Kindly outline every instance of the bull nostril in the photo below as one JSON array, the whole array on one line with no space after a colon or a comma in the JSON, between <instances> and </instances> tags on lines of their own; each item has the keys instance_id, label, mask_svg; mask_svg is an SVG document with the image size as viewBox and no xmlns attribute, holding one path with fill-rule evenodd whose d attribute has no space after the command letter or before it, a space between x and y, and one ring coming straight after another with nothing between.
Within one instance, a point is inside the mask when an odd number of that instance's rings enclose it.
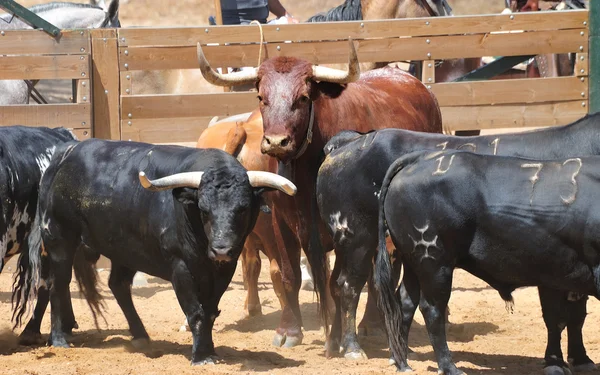
<instances>
[{"instance_id":1,"label":"bull nostril","mask_svg":"<svg viewBox=\"0 0 600 375\"><path fill-rule=\"evenodd\" d=\"M269 139L270 138L264 137L264 141L265 141L267 145L270 145L271 143Z\"/></svg>"},{"instance_id":2,"label":"bull nostril","mask_svg":"<svg viewBox=\"0 0 600 375\"><path fill-rule=\"evenodd\" d=\"M282 148L283 147L286 147L289 143L289 137L288 139L287 137L283 139L280 144Z\"/></svg>"}]
</instances>

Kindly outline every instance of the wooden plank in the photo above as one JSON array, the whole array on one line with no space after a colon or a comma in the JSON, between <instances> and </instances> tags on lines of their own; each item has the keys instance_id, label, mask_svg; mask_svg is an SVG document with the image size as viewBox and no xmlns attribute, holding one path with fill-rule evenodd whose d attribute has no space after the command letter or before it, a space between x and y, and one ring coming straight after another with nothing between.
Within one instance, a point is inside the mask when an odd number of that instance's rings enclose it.
<instances>
[{"instance_id":1,"label":"wooden plank","mask_svg":"<svg viewBox=\"0 0 600 375\"><path fill-rule=\"evenodd\" d=\"M445 131L489 129L510 128L551 126L566 125L584 116L587 112L587 100L579 100L558 103L514 104L504 105L441 107Z\"/></svg>"},{"instance_id":2,"label":"wooden plank","mask_svg":"<svg viewBox=\"0 0 600 375\"><path fill-rule=\"evenodd\" d=\"M553 53L587 52L587 37L580 35L580 30L566 30L564 31L552 31L530 32L525 34L481 34L453 36L398 38L359 41L355 44L360 62L366 62L463 58L489 56L506 56ZM121 48L120 58L121 70L157 70L180 69L197 69L198 65L195 45L180 47L159 47ZM267 44L267 57L284 56L296 56L318 64L346 63L348 59L348 41L337 41L335 42L320 42ZM249 45L208 46L204 48L206 57L213 66L228 66L233 67L256 66L259 48L257 44Z\"/></svg>"},{"instance_id":3,"label":"wooden plank","mask_svg":"<svg viewBox=\"0 0 600 375\"><path fill-rule=\"evenodd\" d=\"M426 84L427 85L429 85L435 82L435 61L433 60L426 60L422 62L422 82Z\"/></svg>"},{"instance_id":4,"label":"wooden plank","mask_svg":"<svg viewBox=\"0 0 600 375\"><path fill-rule=\"evenodd\" d=\"M0 126L6 126L18 124L28 126L64 127L71 128L80 128L89 127L91 123L91 107L90 103L76 104L67 103L65 104L24 105L12 105L0 107Z\"/></svg>"},{"instance_id":5,"label":"wooden plank","mask_svg":"<svg viewBox=\"0 0 600 375\"><path fill-rule=\"evenodd\" d=\"M127 96L135 94L133 93L132 84L133 80L131 72L124 71L120 71L120 94L123 96Z\"/></svg>"},{"instance_id":6,"label":"wooden plank","mask_svg":"<svg viewBox=\"0 0 600 375\"><path fill-rule=\"evenodd\" d=\"M100 138L117 140L121 140L119 109L120 108L118 51L117 48L116 31L113 29L97 29L92 31L93 88L94 106L94 136Z\"/></svg>"},{"instance_id":7,"label":"wooden plank","mask_svg":"<svg viewBox=\"0 0 600 375\"><path fill-rule=\"evenodd\" d=\"M92 129L88 128L77 128L73 129L70 129L75 135L79 140L84 140L92 138Z\"/></svg>"},{"instance_id":8,"label":"wooden plank","mask_svg":"<svg viewBox=\"0 0 600 375\"><path fill-rule=\"evenodd\" d=\"M558 77L551 78L515 79L487 81L480 81L453 83L441 83L432 85L431 89L435 94L440 106L448 107L457 106L512 104L539 103L579 100L586 99L588 95L588 87L587 82L582 82L578 77Z\"/></svg>"},{"instance_id":9,"label":"wooden plank","mask_svg":"<svg viewBox=\"0 0 600 375\"><path fill-rule=\"evenodd\" d=\"M233 92L231 93L197 94L173 95L156 95L122 96L121 119L126 120L130 119L134 120L158 118L169 118L174 119L188 117L221 116L226 116L251 111L257 108L258 102L255 92Z\"/></svg>"},{"instance_id":10,"label":"wooden plank","mask_svg":"<svg viewBox=\"0 0 600 375\"><path fill-rule=\"evenodd\" d=\"M92 103L92 99L90 95L91 89L90 91L91 85L90 80L88 79L82 80L84 79L80 80L76 80L77 93L76 102L79 103L83 103L88 102Z\"/></svg>"},{"instance_id":11,"label":"wooden plank","mask_svg":"<svg viewBox=\"0 0 600 375\"><path fill-rule=\"evenodd\" d=\"M215 10L216 25L221 25L223 24L222 17L222 11L221 4L220 0L214 0Z\"/></svg>"},{"instance_id":12,"label":"wooden plank","mask_svg":"<svg viewBox=\"0 0 600 375\"><path fill-rule=\"evenodd\" d=\"M580 77L589 75L589 62L588 53L578 53L576 56L575 67L574 71L576 76Z\"/></svg>"},{"instance_id":13,"label":"wooden plank","mask_svg":"<svg viewBox=\"0 0 600 375\"><path fill-rule=\"evenodd\" d=\"M80 55L62 55L32 56L28 55L22 56L0 56L0 80L19 79L77 79L83 76L89 76L89 55L84 54Z\"/></svg>"},{"instance_id":14,"label":"wooden plank","mask_svg":"<svg viewBox=\"0 0 600 375\"><path fill-rule=\"evenodd\" d=\"M4 35L0 36L0 55L42 55L47 54L51 55L66 54L76 54L89 53L90 49L89 30L63 30L61 37L57 40L53 38L41 30L5 30Z\"/></svg>"},{"instance_id":15,"label":"wooden plank","mask_svg":"<svg viewBox=\"0 0 600 375\"><path fill-rule=\"evenodd\" d=\"M290 24L286 25L262 25L265 40L269 42L348 39L387 38L402 36L422 36L484 33L519 30L533 30L544 31L562 29L576 29L586 27L585 23L588 18L588 10L578 10L576 11L563 11L533 12L513 14L511 19L509 15L485 15L365 21ZM142 46L195 46L198 41L204 44L211 43L242 43L257 42L261 39L259 29L256 25L238 26L224 26L173 28L119 28L119 42L121 46L137 47Z\"/></svg>"},{"instance_id":16,"label":"wooden plank","mask_svg":"<svg viewBox=\"0 0 600 375\"><path fill-rule=\"evenodd\" d=\"M153 119L133 120L131 125L127 125L127 121L123 121L122 135L124 140L138 141L152 143L162 143L189 142L195 145L201 133L207 128L208 124L212 117L192 117L172 119L165 118L159 119Z\"/></svg>"}]
</instances>

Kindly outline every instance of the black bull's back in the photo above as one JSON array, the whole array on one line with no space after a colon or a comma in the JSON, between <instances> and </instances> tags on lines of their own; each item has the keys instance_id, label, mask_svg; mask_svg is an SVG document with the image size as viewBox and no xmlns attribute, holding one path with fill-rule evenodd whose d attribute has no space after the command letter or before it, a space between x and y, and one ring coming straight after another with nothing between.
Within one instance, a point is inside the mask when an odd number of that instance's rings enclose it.
<instances>
[{"instance_id":1,"label":"black bull's back","mask_svg":"<svg viewBox=\"0 0 600 375\"><path fill-rule=\"evenodd\" d=\"M452 264L473 272L494 287L508 290L523 286L542 285L558 290L600 296L598 280L594 281L593 271L600 263L600 234L596 229L600 223L600 203L597 198L600 191L600 156L563 159L552 161L478 155L466 152L449 151L440 153L423 152L414 162L410 162L392 179L384 205L388 229L405 262L422 263L430 260Z\"/></svg>"},{"instance_id":2,"label":"black bull's back","mask_svg":"<svg viewBox=\"0 0 600 375\"><path fill-rule=\"evenodd\" d=\"M38 187L41 175L46 168L56 148L63 143L76 139L68 130L61 128L52 129L43 127L8 126L0 128L0 271L4 264L5 260L18 253L29 232L35 213L38 196Z\"/></svg>"}]
</instances>

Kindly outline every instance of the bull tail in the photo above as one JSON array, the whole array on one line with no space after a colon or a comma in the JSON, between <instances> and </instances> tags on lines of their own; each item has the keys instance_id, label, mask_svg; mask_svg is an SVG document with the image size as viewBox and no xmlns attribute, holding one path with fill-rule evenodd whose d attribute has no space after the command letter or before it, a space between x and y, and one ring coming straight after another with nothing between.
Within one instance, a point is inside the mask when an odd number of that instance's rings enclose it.
<instances>
[{"instance_id":1,"label":"bull tail","mask_svg":"<svg viewBox=\"0 0 600 375\"><path fill-rule=\"evenodd\" d=\"M329 330L329 307L327 295L327 280L328 260L327 255L323 248L319 233L319 216L315 189L311 198L311 222L309 248L306 253L311 269L314 283L314 287L317 297L319 311L325 330L326 337L328 336Z\"/></svg>"},{"instance_id":2,"label":"bull tail","mask_svg":"<svg viewBox=\"0 0 600 375\"><path fill-rule=\"evenodd\" d=\"M42 281L42 257L43 247L41 233L41 229L40 210L38 205L32 227L27 239L26 246L21 252L18 259L17 271L13 283L13 291L11 299L13 310L12 318L11 319L14 323L13 329L21 325L24 318L32 305Z\"/></svg>"},{"instance_id":3,"label":"bull tail","mask_svg":"<svg viewBox=\"0 0 600 375\"><path fill-rule=\"evenodd\" d=\"M97 271L95 267L95 262L86 257L86 250L84 246L81 246L75 253L73 265L75 276L79 288L89 306L93 316L95 326L99 331L98 316L101 316L106 325L107 323L102 310L106 310L102 295L98 292L98 285L99 281Z\"/></svg>"},{"instance_id":4,"label":"bull tail","mask_svg":"<svg viewBox=\"0 0 600 375\"><path fill-rule=\"evenodd\" d=\"M225 147L224 151L232 155L237 158L237 157L243 146L246 140L247 134L242 122L236 122L236 127L231 129L228 133Z\"/></svg>"},{"instance_id":5,"label":"bull tail","mask_svg":"<svg viewBox=\"0 0 600 375\"><path fill-rule=\"evenodd\" d=\"M379 211L378 234L379 242L375 265L373 272L375 285L378 296L377 300L379 309L383 313L390 346L390 350L397 366L406 362L408 347L404 339L402 323L403 314L401 305L395 294L396 283L392 275L392 267L386 243L386 233L387 227L385 219L384 205L386 196L391 182L395 175L407 165L406 157L401 157L394 162L388 169L382 184L379 199Z\"/></svg>"}]
</instances>

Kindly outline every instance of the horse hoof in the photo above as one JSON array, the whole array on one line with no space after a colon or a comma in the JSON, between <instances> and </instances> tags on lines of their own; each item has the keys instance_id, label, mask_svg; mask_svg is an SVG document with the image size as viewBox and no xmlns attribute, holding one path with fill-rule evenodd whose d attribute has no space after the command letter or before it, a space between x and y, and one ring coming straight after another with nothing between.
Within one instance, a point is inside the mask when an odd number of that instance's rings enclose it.
<instances>
[{"instance_id":1,"label":"horse hoof","mask_svg":"<svg viewBox=\"0 0 600 375\"><path fill-rule=\"evenodd\" d=\"M150 339L148 338L136 338L131 340L131 344L134 349L137 350L145 350L149 348L150 346Z\"/></svg>"},{"instance_id":2,"label":"horse hoof","mask_svg":"<svg viewBox=\"0 0 600 375\"><path fill-rule=\"evenodd\" d=\"M215 365L218 360L218 357L214 355L212 355L200 360L192 360L191 365L192 366L198 366L211 365Z\"/></svg>"},{"instance_id":3,"label":"horse hoof","mask_svg":"<svg viewBox=\"0 0 600 375\"><path fill-rule=\"evenodd\" d=\"M572 367L574 372L589 372L598 370L597 366L592 362L589 362L584 364L573 366Z\"/></svg>"},{"instance_id":4,"label":"horse hoof","mask_svg":"<svg viewBox=\"0 0 600 375\"><path fill-rule=\"evenodd\" d=\"M283 347L290 348L297 346L302 344L303 338L303 336L287 336L284 344Z\"/></svg>"},{"instance_id":5,"label":"horse hoof","mask_svg":"<svg viewBox=\"0 0 600 375\"><path fill-rule=\"evenodd\" d=\"M368 358L364 351L363 350L359 350L357 351L349 352L345 353L344 358L350 360L367 360Z\"/></svg>"},{"instance_id":6,"label":"horse hoof","mask_svg":"<svg viewBox=\"0 0 600 375\"><path fill-rule=\"evenodd\" d=\"M65 339L59 339L57 340L51 340L53 341L49 342L49 346L51 346L57 348L70 348L70 346Z\"/></svg>"},{"instance_id":7,"label":"horse hoof","mask_svg":"<svg viewBox=\"0 0 600 375\"><path fill-rule=\"evenodd\" d=\"M554 365L556 366L549 366L544 368L544 375L571 375L571 371L567 368L558 366Z\"/></svg>"}]
</instances>

